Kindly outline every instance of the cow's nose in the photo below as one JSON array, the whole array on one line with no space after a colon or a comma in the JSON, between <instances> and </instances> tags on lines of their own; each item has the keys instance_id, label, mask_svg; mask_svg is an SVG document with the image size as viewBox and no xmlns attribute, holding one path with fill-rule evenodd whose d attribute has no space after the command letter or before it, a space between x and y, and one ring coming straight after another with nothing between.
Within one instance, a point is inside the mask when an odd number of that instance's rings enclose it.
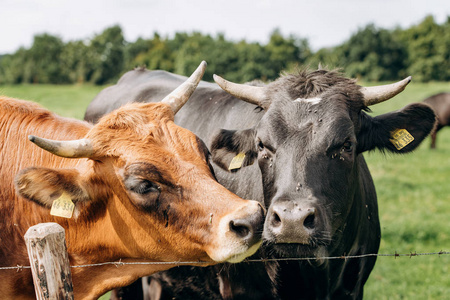
<instances>
[{"instance_id":1,"label":"cow's nose","mask_svg":"<svg viewBox=\"0 0 450 300\"><path fill-rule=\"evenodd\" d=\"M305 244L309 243L310 237L314 233L316 222L316 209L312 207L302 207L289 201L274 203L269 209L268 218L266 221L267 228L271 233L277 243L300 243Z\"/></svg>"},{"instance_id":2,"label":"cow's nose","mask_svg":"<svg viewBox=\"0 0 450 300\"><path fill-rule=\"evenodd\" d=\"M241 218L233 219L229 222L229 227L230 231L236 234L240 238L248 245L252 245L260 241L262 237L263 226L264 222L264 210L261 206L257 213L255 213L245 218Z\"/></svg>"}]
</instances>

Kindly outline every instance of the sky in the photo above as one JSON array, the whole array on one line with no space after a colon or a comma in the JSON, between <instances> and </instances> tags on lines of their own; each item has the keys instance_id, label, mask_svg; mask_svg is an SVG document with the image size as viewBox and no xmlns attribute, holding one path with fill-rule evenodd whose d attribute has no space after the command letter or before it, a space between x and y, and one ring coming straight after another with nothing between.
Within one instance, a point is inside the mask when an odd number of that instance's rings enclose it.
<instances>
[{"instance_id":1,"label":"sky","mask_svg":"<svg viewBox=\"0 0 450 300\"><path fill-rule=\"evenodd\" d=\"M439 24L445 22L450 13L450 0L286 0L261 0L255 1L239 0L108 0L0 0L0 54L12 53L21 47L29 48L32 44L34 35L47 33L58 36L64 41L89 39L102 32L105 28L115 25L121 25L126 41L133 42L138 38L151 38L156 31L162 36L173 37L175 32L188 32L197 31L215 36L218 32L224 34L227 39L236 41L244 39L250 42L266 43L274 29L279 29L284 36L294 35L300 38L307 38L313 50L338 45L369 23L374 23L378 28L392 29L398 26L406 28L419 23L428 15L432 15Z\"/></svg>"}]
</instances>

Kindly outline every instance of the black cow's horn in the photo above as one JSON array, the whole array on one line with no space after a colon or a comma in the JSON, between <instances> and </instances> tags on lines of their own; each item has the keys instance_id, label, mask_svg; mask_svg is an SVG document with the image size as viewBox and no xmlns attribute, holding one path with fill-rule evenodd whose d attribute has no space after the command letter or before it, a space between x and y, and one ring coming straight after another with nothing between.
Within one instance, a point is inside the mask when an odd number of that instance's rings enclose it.
<instances>
[{"instance_id":1,"label":"black cow's horn","mask_svg":"<svg viewBox=\"0 0 450 300\"><path fill-rule=\"evenodd\" d=\"M62 157L69 158L88 158L93 155L94 151L92 144L88 139L73 140L67 141L58 141L46 139L31 135L28 136L29 140L41 148L51 153Z\"/></svg>"},{"instance_id":2,"label":"black cow's horn","mask_svg":"<svg viewBox=\"0 0 450 300\"><path fill-rule=\"evenodd\" d=\"M201 80L206 69L207 62L202 61L198 68L194 72L187 80L176 89L164 98L161 102L169 104L174 112L176 113L180 110L190 97L195 90L197 86Z\"/></svg>"},{"instance_id":3,"label":"black cow's horn","mask_svg":"<svg viewBox=\"0 0 450 300\"><path fill-rule=\"evenodd\" d=\"M226 80L219 76L214 74L213 76L216 83L224 90L230 94L240 99L245 101L259 106L265 109L267 108L266 95L264 87L248 86L250 85L232 83L232 82Z\"/></svg>"},{"instance_id":4,"label":"black cow's horn","mask_svg":"<svg viewBox=\"0 0 450 300\"><path fill-rule=\"evenodd\" d=\"M395 96L404 90L411 80L411 76L410 76L400 81L392 84L378 86L368 87L362 87L361 90L364 96L364 105L368 106L383 102Z\"/></svg>"}]
</instances>

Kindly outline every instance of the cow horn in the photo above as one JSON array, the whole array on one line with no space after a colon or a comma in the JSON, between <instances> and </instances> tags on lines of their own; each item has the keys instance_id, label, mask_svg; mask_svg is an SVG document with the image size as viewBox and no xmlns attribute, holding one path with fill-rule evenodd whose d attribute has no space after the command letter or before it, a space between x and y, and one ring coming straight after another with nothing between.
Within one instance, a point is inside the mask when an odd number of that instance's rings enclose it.
<instances>
[{"instance_id":1,"label":"cow horn","mask_svg":"<svg viewBox=\"0 0 450 300\"><path fill-rule=\"evenodd\" d=\"M55 155L67 158L88 158L93 155L94 151L92 144L88 139L73 140L67 141L58 141L46 139L31 135L28 135L29 140L41 148Z\"/></svg>"},{"instance_id":2,"label":"cow horn","mask_svg":"<svg viewBox=\"0 0 450 300\"><path fill-rule=\"evenodd\" d=\"M267 108L266 101L265 88L261 87L251 86L243 84L237 84L226 80L219 76L214 74L214 81L224 90L230 94L236 97L249 103L257 105L265 109Z\"/></svg>"},{"instance_id":3,"label":"cow horn","mask_svg":"<svg viewBox=\"0 0 450 300\"><path fill-rule=\"evenodd\" d=\"M367 107L387 100L395 96L404 90L407 85L411 82L411 76L410 76L400 81L392 84L378 86L368 87L362 87L361 90L364 96L364 103Z\"/></svg>"},{"instance_id":4,"label":"cow horn","mask_svg":"<svg viewBox=\"0 0 450 300\"><path fill-rule=\"evenodd\" d=\"M180 110L194 92L197 86L201 80L206 69L207 62L202 61L198 68L194 72L187 80L172 92L164 98L161 102L165 103L170 105L172 109L175 114Z\"/></svg>"}]
</instances>

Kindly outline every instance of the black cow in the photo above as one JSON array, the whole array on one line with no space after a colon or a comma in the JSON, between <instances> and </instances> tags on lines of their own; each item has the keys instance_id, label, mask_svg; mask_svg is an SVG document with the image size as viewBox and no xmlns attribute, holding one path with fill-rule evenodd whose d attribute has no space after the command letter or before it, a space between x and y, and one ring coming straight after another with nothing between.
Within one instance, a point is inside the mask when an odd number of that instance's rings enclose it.
<instances>
[{"instance_id":1,"label":"black cow","mask_svg":"<svg viewBox=\"0 0 450 300\"><path fill-rule=\"evenodd\" d=\"M430 147L435 150L436 146L436 136L438 131L444 127L450 125L450 93L441 93L434 95L427 98L422 101L432 107L436 114L437 120L437 125L431 133L431 143Z\"/></svg>"},{"instance_id":2,"label":"black cow","mask_svg":"<svg viewBox=\"0 0 450 300\"><path fill-rule=\"evenodd\" d=\"M227 93L214 84L201 82L189 103L177 114L176 122L199 135L210 147L217 179L229 189L244 198L262 200L268 210L263 233L266 245L257 255L269 258L296 257L321 257L377 253L380 239L380 229L375 188L362 153L374 149L396 153L406 153L415 149L429 133L435 124L435 116L432 109L421 103L411 104L400 110L375 117L368 116L369 106L391 98L404 89L410 78L391 85L367 88L361 87L338 72L322 70L300 71L296 74L282 76L274 82L262 86L236 85L215 75L215 80ZM206 268L178 268L158 274L151 279L150 287L152 299L358 299L363 297L363 287L375 263L374 256L360 259L334 260L283 261L276 263L243 263L236 265L224 265ZM184 77L165 72L137 69L124 75L115 86L107 88L96 97L88 108L85 118L94 122L103 114L129 101L156 101L183 81Z\"/></svg>"}]
</instances>

